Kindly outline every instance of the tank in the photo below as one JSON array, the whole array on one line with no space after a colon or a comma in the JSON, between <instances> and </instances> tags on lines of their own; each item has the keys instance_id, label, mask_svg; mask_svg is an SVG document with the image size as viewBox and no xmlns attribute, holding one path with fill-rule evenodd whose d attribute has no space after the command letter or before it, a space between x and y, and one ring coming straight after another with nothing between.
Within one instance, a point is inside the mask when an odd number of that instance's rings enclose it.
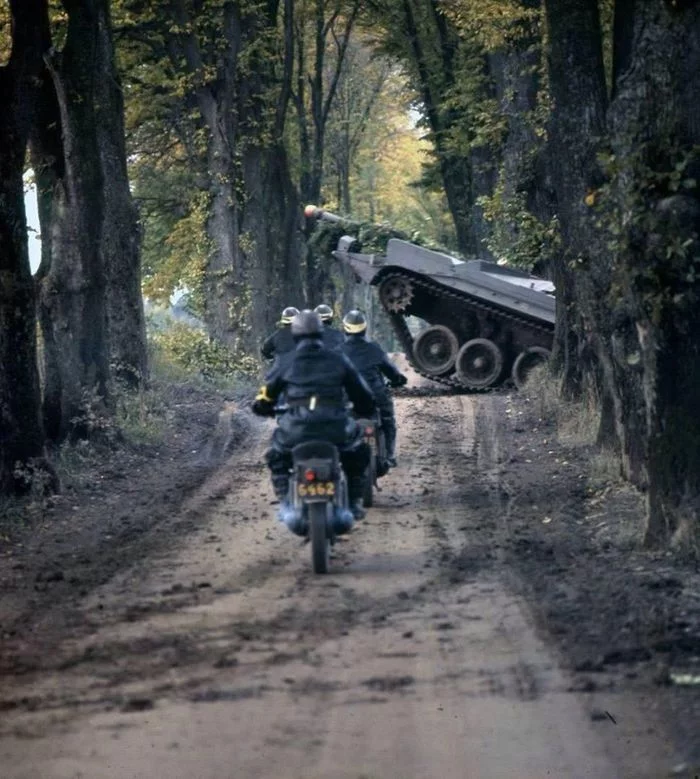
<instances>
[{"instance_id":1,"label":"tank","mask_svg":"<svg viewBox=\"0 0 700 779\"><path fill-rule=\"evenodd\" d=\"M432 380L458 389L485 390L511 381L520 388L534 366L548 359L552 347L555 322L554 286L551 282L523 271L480 260L462 260L394 237L388 241L385 255L363 254L356 238L346 234L339 241L332 256L353 270L356 280L377 287L379 300L410 363L418 373ZM306 207L306 216L343 224L342 217L314 207ZM427 325L414 336L407 320L416 316Z\"/></svg>"}]
</instances>

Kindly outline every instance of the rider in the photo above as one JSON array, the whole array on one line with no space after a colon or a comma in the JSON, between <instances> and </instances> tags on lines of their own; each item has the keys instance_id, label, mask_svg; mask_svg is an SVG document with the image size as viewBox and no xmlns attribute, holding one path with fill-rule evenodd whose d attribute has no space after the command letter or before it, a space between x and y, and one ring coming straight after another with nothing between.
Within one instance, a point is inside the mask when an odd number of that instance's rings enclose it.
<instances>
[{"instance_id":1,"label":"rider","mask_svg":"<svg viewBox=\"0 0 700 779\"><path fill-rule=\"evenodd\" d=\"M333 309L327 304L320 304L313 310L320 318L324 325L323 334L324 345L329 349L338 350L342 348L344 340L343 335L340 331L332 327L332 323L334 315Z\"/></svg>"},{"instance_id":2,"label":"rider","mask_svg":"<svg viewBox=\"0 0 700 779\"><path fill-rule=\"evenodd\" d=\"M323 342L323 324L316 312L305 310L295 316L291 324L291 333L296 343L295 351L272 368L253 405L253 412L262 416L272 416L278 399L284 395L288 409L279 419L266 459L271 472L274 491L281 502L280 517L293 531L303 534L303 529L294 526L293 511L287 502L292 448L299 443L318 439L332 442L337 446L348 481L348 494L353 517L363 517L362 500L364 472L369 462L370 452L359 427L349 413L345 401L347 395L359 415L374 414L375 404L372 392L344 354L328 349Z\"/></svg>"},{"instance_id":3,"label":"rider","mask_svg":"<svg viewBox=\"0 0 700 779\"><path fill-rule=\"evenodd\" d=\"M387 461L389 466L396 467L397 463L395 451L396 443L396 426L393 401L385 381L385 377L393 388L407 384L407 379L389 359L387 355L376 342L368 340L366 336L367 324L365 315L360 310L350 310L343 319L343 327L345 334L345 342L342 350L350 359L372 390L379 410L387 444Z\"/></svg>"},{"instance_id":4,"label":"rider","mask_svg":"<svg viewBox=\"0 0 700 779\"><path fill-rule=\"evenodd\" d=\"M284 308L282 312L279 327L271 335L266 338L261 347L261 354L264 359L271 360L294 349L295 345L292 337L290 328L292 320L300 311L295 307L292 306Z\"/></svg>"}]
</instances>

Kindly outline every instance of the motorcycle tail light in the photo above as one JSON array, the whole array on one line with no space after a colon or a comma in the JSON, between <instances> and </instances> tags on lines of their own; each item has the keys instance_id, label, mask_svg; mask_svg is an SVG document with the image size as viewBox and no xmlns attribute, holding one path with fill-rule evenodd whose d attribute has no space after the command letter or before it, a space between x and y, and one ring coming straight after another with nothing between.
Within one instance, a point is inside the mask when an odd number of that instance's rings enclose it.
<instances>
[{"instance_id":1,"label":"motorcycle tail light","mask_svg":"<svg viewBox=\"0 0 700 779\"><path fill-rule=\"evenodd\" d=\"M374 432L373 428L370 426L369 426L365 428L365 435L370 436L372 436Z\"/></svg>"},{"instance_id":2,"label":"motorcycle tail light","mask_svg":"<svg viewBox=\"0 0 700 779\"><path fill-rule=\"evenodd\" d=\"M304 477L307 482L311 482L315 480L316 479L316 475L315 471L311 469L307 469L305 472Z\"/></svg>"}]
</instances>

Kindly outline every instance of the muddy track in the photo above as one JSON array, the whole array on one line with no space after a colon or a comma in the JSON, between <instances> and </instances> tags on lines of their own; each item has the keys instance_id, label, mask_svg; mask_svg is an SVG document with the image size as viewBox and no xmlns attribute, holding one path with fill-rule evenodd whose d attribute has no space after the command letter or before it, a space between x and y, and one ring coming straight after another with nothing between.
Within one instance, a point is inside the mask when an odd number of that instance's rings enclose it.
<instances>
[{"instance_id":1,"label":"muddy track","mask_svg":"<svg viewBox=\"0 0 700 779\"><path fill-rule=\"evenodd\" d=\"M174 536L85 596L66 619L57 622L48 612L6 649L11 654L33 657L32 671L2 678L0 694L0 766L3 779L102 777L232 778L405 779L539 777L659 777L667 763L635 713L636 701L616 701L619 724L611 737L610 721L590 716L597 702L576 692L554 653L537 634L514 577L504 575L503 539L507 536L508 500L501 475L497 419L480 418L477 398L453 397L398 399L401 467L384 480L374 508L347 539L337 545L329 577L311 575L309 550L276 523L267 475L261 461L270 428L252 425L245 445L163 524L152 531Z\"/></svg>"}]
</instances>

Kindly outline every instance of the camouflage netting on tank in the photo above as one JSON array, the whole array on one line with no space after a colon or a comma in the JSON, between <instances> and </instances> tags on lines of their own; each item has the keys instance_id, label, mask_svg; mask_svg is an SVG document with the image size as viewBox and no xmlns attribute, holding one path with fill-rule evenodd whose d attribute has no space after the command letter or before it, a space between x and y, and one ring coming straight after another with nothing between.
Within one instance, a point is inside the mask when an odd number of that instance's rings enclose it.
<instances>
[{"instance_id":1,"label":"camouflage netting on tank","mask_svg":"<svg viewBox=\"0 0 700 779\"><path fill-rule=\"evenodd\" d=\"M320 259L332 259L332 252L336 247L340 238L345 235L351 235L357 238L362 246L362 251L366 253L384 253L389 239L394 238L409 240L409 236L404 232L392 228L387 225L379 225L348 220L343 220L339 222L327 222L318 219L308 243L310 249L315 256Z\"/></svg>"},{"instance_id":2,"label":"camouflage netting on tank","mask_svg":"<svg viewBox=\"0 0 700 779\"><path fill-rule=\"evenodd\" d=\"M375 290L366 285L354 283L352 276L343 272L343 267L334 259L332 252L336 249L339 239L345 235L356 237L364 253L384 254L389 239L394 238L408 240L409 236L404 232L393 229L387 225L379 225L348 220L337 222L328 222L317 220L308 242L309 251L317 265L328 269L328 274L332 277L335 295L332 301L339 314L355 306L366 312L372 324L372 336L386 349L391 351L397 348L396 340L387 317L377 299Z\"/></svg>"}]
</instances>

